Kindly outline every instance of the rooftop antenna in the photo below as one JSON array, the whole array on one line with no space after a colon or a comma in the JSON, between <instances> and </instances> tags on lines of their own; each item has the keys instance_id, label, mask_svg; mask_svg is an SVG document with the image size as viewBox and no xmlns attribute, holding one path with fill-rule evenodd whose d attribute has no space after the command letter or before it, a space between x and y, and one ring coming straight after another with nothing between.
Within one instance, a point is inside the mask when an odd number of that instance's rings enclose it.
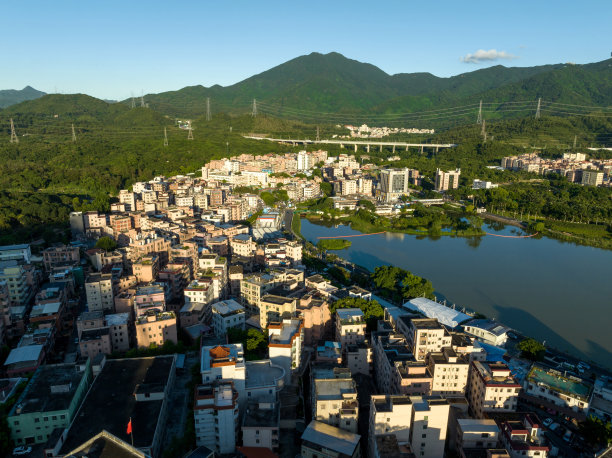
<instances>
[{"instance_id":1,"label":"rooftop antenna","mask_svg":"<svg viewBox=\"0 0 612 458\"><path fill-rule=\"evenodd\" d=\"M210 97L207 97L206 100L206 121L210 121L211 117L210 108Z\"/></svg>"},{"instance_id":2,"label":"rooftop antenna","mask_svg":"<svg viewBox=\"0 0 612 458\"><path fill-rule=\"evenodd\" d=\"M167 147L168 145L167 130L165 126L164 128L164 147Z\"/></svg>"},{"instance_id":3,"label":"rooftop antenna","mask_svg":"<svg viewBox=\"0 0 612 458\"><path fill-rule=\"evenodd\" d=\"M72 142L76 142L77 140L76 134L75 131L74 124L72 124Z\"/></svg>"},{"instance_id":4,"label":"rooftop antenna","mask_svg":"<svg viewBox=\"0 0 612 458\"><path fill-rule=\"evenodd\" d=\"M535 115L535 119L540 119L541 113L540 114L541 102L541 98L538 98L538 102L536 111Z\"/></svg>"},{"instance_id":5,"label":"rooftop antenna","mask_svg":"<svg viewBox=\"0 0 612 458\"><path fill-rule=\"evenodd\" d=\"M189 124L188 135L187 139L189 140L193 140L193 135L192 131L191 122Z\"/></svg>"},{"instance_id":6,"label":"rooftop antenna","mask_svg":"<svg viewBox=\"0 0 612 458\"><path fill-rule=\"evenodd\" d=\"M482 100L480 100L479 111L478 110L477 124L482 124L483 120L482 117Z\"/></svg>"},{"instance_id":7,"label":"rooftop antenna","mask_svg":"<svg viewBox=\"0 0 612 458\"><path fill-rule=\"evenodd\" d=\"M11 136L10 143L19 143L19 140L16 134L16 133L13 120L11 117L10 121L11 131Z\"/></svg>"},{"instance_id":8,"label":"rooftop antenna","mask_svg":"<svg viewBox=\"0 0 612 458\"><path fill-rule=\"evenodd\" d=\"M316 131L316 141L318 142L320 141L320 137L319 126L317 126Z\"/></svg>"},{"instance_id":9,"label":"rooftop antenna","mask_svg":"<svg viewBox=\"0 0 612 458\"><path fill-rule=\"evenodd\" d=\"M252 113L252 117L256 117L257 115L257 104L256 99L253 99Z\"/></svg>"}]
</instances>

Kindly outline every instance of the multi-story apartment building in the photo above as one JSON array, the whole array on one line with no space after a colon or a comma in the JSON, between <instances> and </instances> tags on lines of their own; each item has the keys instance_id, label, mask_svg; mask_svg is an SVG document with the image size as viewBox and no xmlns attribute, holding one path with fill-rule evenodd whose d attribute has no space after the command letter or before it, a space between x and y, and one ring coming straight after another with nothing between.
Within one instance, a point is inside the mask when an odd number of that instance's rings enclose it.
<instances>
[{"instance_id":1,"label":"multi-story apartment building","mask_svg":"<svg viewBox=\"0 0 612 458\"><path fill-rule=\"evenodd\" d=\"M381 169L380 178L380 188L382 200L386 202L391 202L396 200L401 196L409 193L409 188L411 169L403 168L405 169L390 169Z\"/></svg>"},{"instance_id":2,"label":"multi-story apartment building","mask_svg":"<svg viewBox=\"0 0 612 458\"><path fill-rule=\"evenodd\" d=\"M7 286L9 299L11 307L19 307L28 305L34 294L34 292L28 278L28 273L24 265L18 263L14 260L0 262L0 281L5 282Z\"/></svg>"},{"instance_id":3,"label":"multi-story apartment building","mask_svg":"<svg viewBox=\"0 0 612 458\"><path fill-rule=\"evenodd\" d=\"M97 273L89 275L85 283L85 292L86 290L87 303L89 311L97 311L114 310L114 294L111 274L103 274Z\"/></svg>"},{"instance_id":4,"label":"multi-story apartment building","mask_svg":"<svg viewBox=\"0 0 612 458\"><path fill-rule=\"evenodd\" d=\"M22 263L27 264L31 263L31 250L30 245L24 244L18 245L12 245L0 246L0 262L7 261L17 261L18 263Z\"/></svg>"},{"instance_id":5,"label":"multi-story apartment building","mask_svg":"<svg viewBox=\"0 0 612 458\"><path fill-rule=\"evenodd\" d=\"M250 235L246 234L238 234L233 237L229 240L231 254L234 256L252 257L254 254L257 247L256 243Z\"/></svg>"},{"instance_id":6,"label":"multi-story apartment building","mask_svg":"<svg viewBox=\"0 0 612 458\"><path fill-rule=\"evenodd\" d=\"M136 339L138 347L162 346L166 341L170 341L176 344L178 343L177 334L177 320L174 312L167 312L149 311L144 315L138 316L135 323L136 333Z\"/></svg>"},{"instance_id":7,"label":"multi-story apartment building","mask_svg":"<svg viewBox=\"0 0 612 458\"><path fill-rule=\"evenodd\" d=\"M303 319L304 327L304 344L308 346L314 345L319 341L331 336L331 315L328 302L322 297L317 294L313 294L309 293L301 298L297 306L296 313Z\"/></svg>"},{"instance_id":8,"label":"multi-story apartment building","mask_svg":"<svg viewBox=\"0 0 612 458\"><path fill-rule=\"evenodd\" d=\"M229 328L236 328L241 330L245 330L245 312L244 307L233 299L230 299L218 302L211 305L212 313L212 325L214 332L217 337L222 337L226 335Z\"/></svg>"},{"instance_id":9,"label":"multi-story apartment building","mask_svg":"<svg viewBox=\"0 0 612 458\"><path fill-rule=\"evenodd\" d=\"M50 272L54 266L74 266L79 264L80 258L80 252L78 247L62 245L60 246L50 247L42 251L45 271Z\"/></svg>"},{"instance_id":10,"label":"multi-story apartment building","mask_svg":"<svg viewBox=\"0 0 612 458\"><path fill-rule=\"evenodd\" d=\"M505 448L511 458L533 457L546 458L551 450L543 431L539 418L534 414L523 414L521 420L502 421L500 425L501 433L500 435L501 443Z\"/></svg>"},{"instance_id":11,"label":"multi-story apartment building","mask_svg":"<svg viewBox=\"0 0 612 458\"><path fill-rule=\"evenodd\" d=\"M406 336L411 344L413 353L417 361L425 361L428 354L434 352L440 352L442 348L451 346L452 337L443 325L440 324L437 319L431 318L411 318L409 328Z\"/></svg>"},{"instance_id":12,"label":"multi-story apartment building","mask_svg":"<svg viewBox=\"0 0 612 458\"><path fill-rule=\"evenodd\" d=\"M470 358L466 355L457 354L451 347L445 347L441 352L429 353L427 360L429 371L432 377L431 395L444 395L448 394L457 395L465 394L468 379Z\"/></svg>"},{"instance_id":13,"label":"multi-story apartment building","mask_svg":"<svg viewBox=\"0 0 612 458\"><path fill-rule=\"evenodd\" d=\"M366 324L363 312L357 308L348 308L344 309L338 309L336 312L336 341L340 342L343 349L344 349L349 345L354 345L364 342L366 337Z\"/></svg>"},{"instance_id":14,"label":"multi-story apartment building","mask_svg":"<svg viewBox=\"0 0 612 458\"><path fill-rule=\"evenodd\" d=\"M353 433L357 432L359 407L357 400L357 390L355 381L351 378L338 378L334 379L314 379L314 394L312 400L313 419L317 420Z\"/></svg>"},{"instance_id":15,"label":"multi-story apartment building","mask_svg":"<svg viewBox=\"0 0 612 458\"><path fill-rule=\"evenodd\" d=\"M151 283L149 284L140 284L135 288L134 299L134 312L136 317L139 317L151 311L163 312L166 308L166 292L164 284L156 283Z\"/></svg>"},{"instance_id":16,"label":"multi-story apartment building","mask_svg":"<svg viewBox=\"0 0 612 458\"><path fill-rule=\"evenodd\" d=\"M602 185L603 181L604 173L603 171L595 170L583 170L582 175L581 184L591 186L598 186Z\"/></svg>"},{"instance_id":17,"label":"multi-story apartment building","mask_svg":"<svg viewBox=\"0 0 612 458\"><path fill-rule=\"evenodd\" d=\"M112 353L112 347L110 335L110 331L108 327L102 327L94 329L86 329L81 332L79 342L79 348L81 356L88 358L93 360L98 354L104 354L108 355Z\"/></svg>"},{"instance_id":18,"label":"multi-story apartment building","mask_svg":"<svg viewBox=\"0 0 612 458\"><path fill-rule=\"evenodd\" d=\"M477 418L484 418L485 412L512 412L516 410L518 398L521 387L511 374L510 370L506 364L489 362L472 361L468 385L467 396L471 410Z\"/></svg>"},{"instance_id":19,"label":"multi-story apartment building","mask_svg":"<svg viewBox=\"0 0 612 458\"><path fill-rule=\"evenodd\" d=\"M217 381L212 384L200 385L196 387L194 399L194 415L196 442L196 446L204 446L221 454L230 454L235 452L235 447L238 440L239 413L238 394L231 381Z\"/></svg>"},{"instance_id":20,"label":"multi-story apartment building","mask_svg":"<svg viewBox=\"0 0 612 458\"><path fill-rule=\"evenodd\" d=\"M461 170L459 169L452 171L445 172L440 169L436 169L435 182L435 187L434 187L436 191L445 191L455 189L457 189L459 185L459 181Z\"/></svg>"},{"instance_id":21,"label":"multi-story apartment building","mask_svg":"<svg viewBox=\"0 0 612 458\"><path fill-rule=\"evenodd\" d=\"M124 352L130 349L131 344L130 325L130 313L116 313L114 314L109 314L105 316L105 324L109 329L112 351L117 352Z\"/></svg>"},{"instance_id":22,"label":"multi-story apartment building","mask_svg":"<svg viewBox=\"0 0 612 458\"><path fill-rule=\"evenodd\" d=\"M373 355L372 347L368 344L370 343L366 341L362 343L353 345L348 345L346 349L346 364L350 370L352 375L361 374L370 375L372 371Z\"/></svg>"},{"instance_id":23,"label":"multi-story apartment building","mask_svg":"<svg viewBox=\"0 0 612 458\"><path fill-rule=\"evenodd\" d=\"M142 257L132 263L132 268L133 274L137 279L138 282L143 282L148 283L156 280L160 268L159 263L159 257L155 254L150 254Z\"/></svg>"},{"instance_id":24,"label":"multi-story apartment building","mask_svg":"<svg viewBox=\"0 0 612 458\"><path fill-rule=\"evenodd\" d=\"M249 447L266 448L272 451L277 451L279 444L280 420L280 404L277 402L250 402L247 406L246 412L244 416L241 430L243 447Z\"/></svg>"},{"instance_id":25,"label":"multi-story apartment building","mask_svg":"<svg viewBox=\"0 0 612 458\"><path fill-rule=\"evenodd\" d=\"M494 449L497 445L499 438L499 429L496 422L491 419L482 419L460 418L457 419L456 436L454 439L456 446L458 452L464 449Z\"/></svg>"},{"instance_id":26,"label":"multi-story apartment building","mask_svg":"<svg viewBox=\"0 0 612 458\"><path fill-rule=\"evenodd\" d=\"M410 396L413 407L411 417L410 442L415 455L427 458L436 458L444 456L450 410L450 403L445 399L438 396Z\"/></svg>"},{"instance_id":27,"label":"multi-story apartment building","mask_svg":"<svg viewBox=\"0 0 612 458\"><path fill-rule=\"evenodd\" d=\"M270 294L266 294L261 299L259 305L259 315L260 325L262 329L268 328L270 323L278 322L285 318L288 318L295 315L297 307L297 298L292 298Z\"/></svg>"},{"instance_id":28,"label":"multi-story apartment building","mask_svg":"<svg viewBox=\"0 0 612 458\"><path fill-rule=\"evenodd\" d=\"M410 432L413 406L409 396L401 395L396 395L382 394L382 395L371 395L369 426L369 439L368 441L370 453L374 453L374 447L376 440L376 436L393 433L396 437L397 441L403 443L410 442Z\"/></svg>"},{"instance_id":29,"label":"multi-story apartment building","mask_svg":"<svg viewBox=\"0 0 612 458\"><path fill-rule=\"evenodd\" d=\"M282 322L273 322L268 325L269 341L269 357L272 363L285 369L285 383L289 384L291 381L292 372L300 368L302 357L304 334L304 328L303 321L298 318L291 318L287 319L283 319Z\"/></svg>"}]
</instances>

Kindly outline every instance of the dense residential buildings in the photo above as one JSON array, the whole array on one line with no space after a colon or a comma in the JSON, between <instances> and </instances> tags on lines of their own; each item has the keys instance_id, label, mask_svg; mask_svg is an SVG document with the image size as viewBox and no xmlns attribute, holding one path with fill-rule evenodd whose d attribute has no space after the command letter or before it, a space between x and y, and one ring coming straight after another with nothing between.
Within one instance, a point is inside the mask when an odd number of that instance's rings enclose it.
<instances>
[{"instance_id":1,"label":"dense residential buildings","mask_svg":"<svg viewBox=\"0 0 612 458\"><path fill-rule=\"evenodd\" d=\"M210 384L196 386L193 406L194 414L196 442L196 446L205 446L221 454L227 454L235 451L239 430L238 421L239 417L238 394L231 381L221 381Z\"/></svg>"},{"instance_id":2,"label":"dense residential buildings","mask_svg":"<svg viewBox=\"0 0 612 458\"><path fill-rule=\"evenodd\" d=\"M357 308L346 308L336 310L336 340L340 342L344 350L349 345L358 344L364 342L366 337L366 324L363 312Z\"/></svg>"},{"instance_id":3,"label":"dense residential buildings","mask_svg":"<svg viewBox=\"0 0 612 458\"><path fill-rule=\"evenodd\" d=\"M268 327L269 341L269 357L272 363L277 366L282 367L285 371L285 381L288 385L291 381L292 372L300 368L302 360L302 354L304 342L304 327L302 319L290 318L277 323L270 323Z\"/></svg>"},{"instance_id":4,"label":"dense residential buildings","mask_svg":"<svg viewBox=\"0 0 612 458\"><path fill-rule=\"evenodd\" d=\"M306 428L301 437L302 439L301 455L303 458L334 457L359 458L362 456L359 444L360 438L359 434L352 433L314 419Z\"/></svg>"},{"instance_id":5,"label":"dense residential buildings","mask_svg":"<svg viewBox=\"0 0 612 458\"><path fill-rule=\"evenodd\" d=\"M592 385L574 376L566 376L562 373L553 369L548 369L536 364L530 370L525 379L523 387L526 395L538 400L544 401L548 404L573 410L575 412L587 412L591 396L593 389Z\"/></svg>"},{"instance_id":6,"label":"dense residential buildings","mask_svg":"<svg viewBox=\"0 0 612 458\"><path fill-rule=\"evenodd\" d=\"M521 385L516 381L507 365L503 363L472 361L467 393L467 397L471 408L476 418L484 418L484 415L489 412L511 412L516 411L519 393L521 389Z\"/></svg>"},{"instance_id":7,"label":"dense residential buildings","mask_svg":"<svg viewBox=\"0 0 612 458\"><path fill-rule=\"evenodd\" d=\"M217 337L221 337L226 335L229 328L235 328L241 330L245 330L245 312L243 306L231 298L226 300L215 303L211 305L212 313L212 323L214 332Z\"/></svg>"}]
</instances>

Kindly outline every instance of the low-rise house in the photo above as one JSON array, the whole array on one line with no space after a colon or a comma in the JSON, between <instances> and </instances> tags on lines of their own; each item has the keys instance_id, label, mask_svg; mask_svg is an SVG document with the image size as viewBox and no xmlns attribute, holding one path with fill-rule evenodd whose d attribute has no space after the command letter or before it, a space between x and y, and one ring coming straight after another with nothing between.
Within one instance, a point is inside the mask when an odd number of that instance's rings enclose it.
<instances>
[{"instance_id":1,"label":"low-rise house","mask_svg":"<svg viewBox=\"0 0 612 458\"><path fill-rule=\"evenodd\" d=\"M75 416L76 412L85 396L93 378L88 360L83 367L72 364L46 365L39 367L9 414L7 419L11 432L11 437L17 445L38 444L45 443L56 428L68 428Z\"/></svg>"},{"instance_id":2,"label":"low-rise house","mask_svg":"<svg viewBox=\"0 0 612 458\"><path fill-rule=\"evenodd\" d=\"M498 323L494 320L488 319L475 319L463 324L463 329L465 333L475 337L485 343L496 346L504 346L508 338L507 334L510 330L510 328Z\"/></svg>"},{"instance_id":3,"label":"low-rise house","mask_svg":"<svg viewBox=\"0 0 612 458\"><path fill-rule=\"evenodd\" d=\"M457 453L460 454L462 449L492 449L496 447L499 439L500 430L495 421L491 419L481 419L459 418L457 422L455 443L457 448Z\"/></svg>"},{"instance_id":4,"label":"low-rise house","mask_svg":"<svg viewBox=\"0 0 612 458\"><path fill-rule=\"evenodd\" d=\"M551 450L544 435L539 419L535 414L526 414L521 421L503 421L500 425L501 435L501 442L508 452L511 458L533 457L546 458Z\"/></svg>"}]
</instances>

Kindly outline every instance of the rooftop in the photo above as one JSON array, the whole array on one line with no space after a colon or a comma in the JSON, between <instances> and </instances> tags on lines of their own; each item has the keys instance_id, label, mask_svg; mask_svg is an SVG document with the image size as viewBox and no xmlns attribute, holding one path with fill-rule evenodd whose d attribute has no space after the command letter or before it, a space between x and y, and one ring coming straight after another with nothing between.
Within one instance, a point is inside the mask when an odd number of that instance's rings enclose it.
<instances>
[{"instance_id":1,"label":"rooftop","mask_svg":"<svg viewBox=\"0 0 612 458\"><path fill-rule=\"evenodd\" d=\"M87 342L87 341L96 340L100 338L105 335L110 335L110 330L107 326L102 328L90 329L83 330L81 334L80 341Z\"/></svg>"},{"instance_id":2,"label":"rooftop","mask_svg":"<svg viewBox=\"0 0 612 458\"><path fill-rule=\"evenodd\" d=\"M223 316L228 316L244 312L244 307L234 300L232 299L229 299L212 304L212 310L217 313Z\"/></svg>"},{"instance_id":3,"label":"rooftop","mask_svg":"<svg viewBox=\"0 0 612 458\"><path fill-rule=\"evenodd\" d=\"M59 364L57 365L45 365L38 368L29 384L13 408L10 415L17 415L16 412L21 407L21 414L26 414L36 412L46 412L59 411L68 409L75 393L85 373L84 371L79 371L77 366L73 364Z\"/></svg>"},{"instance_id":4,"label":"rooftop","mask_svg":"<svg viewBox=\"0 0 612 458\"><path fill-rule=\"evenodd\" d=\"M246 363L246 389L267 386L277 386L279 380L283 379L285 375L285 370L279 366L273 365L270 360L260 360L256 361L250 361Z\"/></svg>"},{"instance_id":5,"label":"rooftop","mask_svg":"<svg viewBox=\"0 0 612 458\"><path fill-rule=\"evenodd\" d=\"M309 443L315 446L322 447L351 457L359 445L360 436L343 430L319 421L313 420L307 427L302 435L302 439L309 447Z\"/></svg>"},{"instance_id":6,"label":"rooftop","mask_svg":"<svg viewBox=\"0 0 612 458\"><path fill-rule=\"evenodd\" d=\"M477 361L473 361L472 363L487 386L498 385L519 388L522 387L519 385L511 374L510 370L506 364L502 363L485 362Z\"/></svg>"},{"instance_id":7,"label":"rooftop","mask_svg":"<svg viewBox=\"0 0 612 458\"><path fill-rule=\"evenodd\" d=\"M317 400L325 400L342 399L344 394L357 394L356 382L353 379L341 378L336 379L319 379L315 380L315 395Z\"/></svg>"},{"instance_id":8,"label":"rooftop","mask_svg":"<svg viewBox=\"0 0 612 458\"><path fill-rule=\"evenodd\" d=\"M485 330L497 336L505 335L511 329L493 320L487 319L476 319L468 322L463 325L468 326L475 327L480 329Z\"/></svg>"},{"instance_id":9,"label":"rooftop","mask_svg":"<svg viewBox=\"0 0 612 458\"><path fill-rule=\"evenodd\" d=\"M68 452L80 446L84 439L95 436L104 429L125 442L130 443L132 439L126 433L126 427L131 417L133 430L134 446L138 448L151 447L163 401L159 400L136 401L134 394L138 385L157 385L166 386L173 370L174 356L158 356L160 357L107 360L102 370L95 380L69 429L66 439L60 451L60 455L64 455Z\"/></svg>"},{"instance_id":10,"label":"rooftop","mask_svg":"<svg viewBox=\"0 0 612 458\"><path fill-rule=\"evenodd\" d=\"M427 318L436 318L442 324L451 328L454 328L465 321L471 318L470 316L451 308L426 298L420 298L413 299L403 304L403 308L413 311L417 311L424 314Z\"/></svg>"},{"instance_id":11,"label":"rooftop","mask_svg":"<svg viewBox=\"0 0 612 458\"><path fill-rule=\"evenodd\" d=\"M280 412L279 403L253 403L249 402L243 420L243 427L279 427L280 417Z\"/></svg>"},{"instance_id":12,"label":"rooftop","mask_svg":"<svg viewBox=\"0 0 612 458\"><path fill-rule=\"evenodd\" d=\"M551 370L548 371L540 366L534 365L528 375L527 380L532 383L537 384L543 384L555 391L581 399L586 401L591 393L592 386L583 382L582 380L572 377L573 378L566 377L557 371Z\"/></svg>"},{"instance_id":13,"label":"rooftop","mask_svg":"<svg viewBox=\"0 0 612 458\"><path fill-rule=\"evenodd\" d=\"M225 364L229 363L238 364L244 364L244 356L242 344L238 343L239 344L232 344L212 346L203 346L201 349L201 371L209 371L214 364Z\"/></svg>"}]
</instances>

